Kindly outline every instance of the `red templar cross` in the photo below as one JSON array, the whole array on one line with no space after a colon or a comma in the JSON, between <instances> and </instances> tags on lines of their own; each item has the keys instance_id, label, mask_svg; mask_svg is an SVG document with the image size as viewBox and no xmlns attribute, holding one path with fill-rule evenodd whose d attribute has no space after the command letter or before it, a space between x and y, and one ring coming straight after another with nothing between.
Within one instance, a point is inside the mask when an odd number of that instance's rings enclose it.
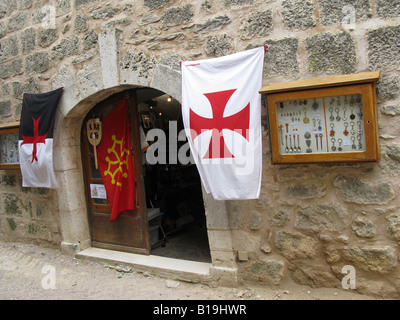
<instances>
[{"instance_id":1,"label":"red templar cross","mask_svg":"<svg viewBox=\"0 0 400 320\"><path fill-rule=\"evenodd\" d=\"M34 160L38 161L37 156L37 143L44 143L45 145L45 140L47 136L47 132L45 135L39 136L39 126L40 116L37 120L32 117L33 122L34 126L34 133L33 137L21 136L23 137L23 141L21 144L21 146L25 144L33 144L32 159L31 163L35 162L34 161Z\"/></svg>"},{"instance_id":2,"label":"red templar cross","mask_svg":"<svg viewBox=\"0 0 400 320\"><path fill-rule=\"evenodd\" d=\"M213 118L205 118L198 115L190 109L190 126L198 135L206 130L212 130L212 135L208 150L203 159L218 158L235 158L228 149L225 143L222 133L223 129L235 130L248 140L247 131L249 129L250 111L250 103L247 104L245 108L233 115L226 117L223 116L227 103L232 95L237 89L229 90L204 94L209 101L212 109ZM219 150L215 150L213 153L213 146L219 146ZM196 137L192 130L192 141Z\"/></svg>"}]
</instances>

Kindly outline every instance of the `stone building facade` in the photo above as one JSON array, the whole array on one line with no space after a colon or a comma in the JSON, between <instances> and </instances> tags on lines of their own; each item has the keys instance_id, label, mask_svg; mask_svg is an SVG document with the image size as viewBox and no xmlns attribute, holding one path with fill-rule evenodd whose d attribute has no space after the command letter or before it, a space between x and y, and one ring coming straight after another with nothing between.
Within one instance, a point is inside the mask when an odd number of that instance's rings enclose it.
<instances>
[{"instance_id":1,"label":"stone building facade","mask_svg":"<svg viewBox=\"0 0 400 320\"><path fill-rule=\"evenodd\" d=\"M398 262L400 234L400 79L400 5L398 0L204 0L200 1L178 0L103 1L97 0L1 0L0 8L0 123L19 121L23 92L40 93L64 86L65 90L57 112L54 148L54 165L60 188L56 190L21 187L20 170L4 170L0 172L0 240L50 242L73 254L91 246L81 160L80 135L83 118L92 107L112 94L130 88L142 86L160 90L181 101L180 61L201 59L226 55L268 43L264 64L264 84L375 70L382 70L377 87L381 154L380 163L305 165L272 165L268 131L267 106L263 106L263 169L260 199L243 201L215 201L211 196L204 194L211 257L210 278L226 286L254 282L264 285L280 285L288 279L314 287L342 287L343 267L349 265L356 269L357 291L382 296L398 297L400 290L400 267ZM245 258L239 258L239 253L245 253Z\"/></svg>"}]
</instances>

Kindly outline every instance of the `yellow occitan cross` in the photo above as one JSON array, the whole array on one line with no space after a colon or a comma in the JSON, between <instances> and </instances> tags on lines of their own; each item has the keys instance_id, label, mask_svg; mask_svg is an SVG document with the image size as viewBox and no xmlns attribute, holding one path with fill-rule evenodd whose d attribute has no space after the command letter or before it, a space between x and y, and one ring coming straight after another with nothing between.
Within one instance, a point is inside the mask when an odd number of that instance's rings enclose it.
<instances>
[{"instance_id":1,"label":"yellow occitan cross","mask_svg":"<svg viewBox=\"0 0 400 320\"><path fill-rule=\"evenodd\" d=\"M118 172L122 172L122 177L127 178L128 174L127 172L129 169L128 163L128 159L130 151L123 147L123 137L121 140L117 140L115 135L112 135L112 139L114 142L112 147L107 149L107 153L115 155L115 160L111 160L108 156L104 159L108 162L108 169L104 172L104 176L109 175L111 176L111 180L112 184L117 184L122 190L122 183L114 179ZM117 145L119 145L119 154L117 151ZM125 165L126 169L124 172L123 165ZM115 171L113 167L113 166L116 166ZM113 169L113 171L110 170Z\"/></svg>"}]
</instances>

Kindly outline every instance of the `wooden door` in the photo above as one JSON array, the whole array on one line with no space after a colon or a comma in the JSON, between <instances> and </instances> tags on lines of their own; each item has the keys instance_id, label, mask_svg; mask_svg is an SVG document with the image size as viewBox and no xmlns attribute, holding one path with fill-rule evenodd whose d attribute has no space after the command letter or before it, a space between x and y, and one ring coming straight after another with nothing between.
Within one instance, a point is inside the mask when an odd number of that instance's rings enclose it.
<instances>
[{"instance_id":1,"label":"wooden door","mask_svg":"<svg viewBox=\"0 0 400 320\"><path fill-rule=\"evenodd\" d=\"M142 172L142 158L140 145L139 126L137 107L135 101L135 90L130 90L112 96L98 104L89 112L82 125L82 141L81 146L85 180L85 186L91 235L92 246L103 248L136 253L148 254L150 250L147 215L147 211L144 190L144 184ZM107 199L96 198L91 192L90 185L103 185L100 171L95 167L94 150L93 146L89 144L86 129L86 124L89 119L96 118L102 119L107 114L123 99L125 95L128 95L128 105L130 117L130 128L132 151L135 173L136 186L135 194L130 195L136 199L136 208L132 211L121 212L113 222L110 221L111 212L109 204Z\"/></svg>"}]
</instances>

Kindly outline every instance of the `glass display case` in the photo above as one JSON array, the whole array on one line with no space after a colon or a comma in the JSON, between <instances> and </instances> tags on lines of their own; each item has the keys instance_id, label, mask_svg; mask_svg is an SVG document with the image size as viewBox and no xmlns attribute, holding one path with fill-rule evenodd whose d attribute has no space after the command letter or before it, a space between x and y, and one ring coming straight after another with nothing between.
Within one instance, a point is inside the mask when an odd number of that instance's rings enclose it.
<instances>
[{"instance_id":1,"label":"glass display case","mask_svg":"<svg viewBox=\"0 0 400 320\"><path fill-rule=\"evenodd\" d=\"M0 127L0 169L19 169L19 154L18 149L19 127L19 123L11 123L7 124L1 124Z\"/></svg>"},{"instance_id":2,"label":"glass display case","mask_svg":"<svg viewBox=\"0 0 400 320\"><path fill-rule=\"evenodd\" d=\"M291 91L267 92L267 98L273 163L351 162L358 161L379 161L379 153L375 82L346 85L342 82L340 85L323 87L323 81L318 82L318 87L311 81L312 89L304 85L296 90L292 88Z\"/></svg>"}]
</instances>

